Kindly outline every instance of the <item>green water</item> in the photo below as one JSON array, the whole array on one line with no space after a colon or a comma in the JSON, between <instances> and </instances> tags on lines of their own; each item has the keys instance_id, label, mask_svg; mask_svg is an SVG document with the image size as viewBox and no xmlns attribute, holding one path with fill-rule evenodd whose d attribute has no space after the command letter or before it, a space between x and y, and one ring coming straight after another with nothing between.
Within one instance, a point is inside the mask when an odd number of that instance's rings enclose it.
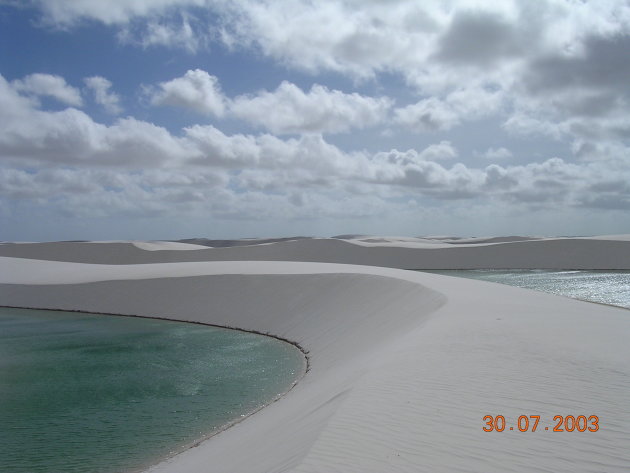
<instances>
[{"instance_id":1,"label":"green water","mask_svg":"<svg viewBox=\"0 0 630 473\"><path fill-rule=\"evenodd\" d=\"M292 345L264 336L219 328L157 320L71 313L0 308L0 473L67 473L78 472L101 473L132 471L178 451L229 422L244 416L287 390L304 370L304 359L300 351Z\"/></svg>"},{"instance_id":2,"label":"green water","mask_svg":"<svg viewBox=\"0 0 630 473\"><path fill-rule=\"evenodd\" d=\"M588 301L602 303L630 308L630 271L594 271L576 270L568 271L546 270L443 270L441 271L425 271L432 273L482 280L542 291Z\"/></svg>"}]
</instances>

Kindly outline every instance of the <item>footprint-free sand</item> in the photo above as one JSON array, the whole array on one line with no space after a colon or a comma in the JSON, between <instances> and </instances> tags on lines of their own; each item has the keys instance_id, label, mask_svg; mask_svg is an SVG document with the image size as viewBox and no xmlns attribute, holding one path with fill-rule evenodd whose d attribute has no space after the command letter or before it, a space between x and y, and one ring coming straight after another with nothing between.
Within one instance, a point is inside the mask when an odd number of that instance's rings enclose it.
<instances>
[{"instance_id":1,"label":"footprint-free sand","mask_svg":"<svg viewBox=\"0 0 630 473\"><path fill-rule=\"evenodd\" d=\"M630 240L622 236L596 239L517 239L451 243L447 240L395 239L309 239L225 248L128 242L17 244L0 245L0 305L124 314L193 321L272 334L295 342L308 353L310 370L285 397L203 443L151 468L150 472L478 472L482 471L619 472L630 470L630 311L490 283L401 270L394 268L537 267L585 269L630 269ZM599 431L553 432L554 416L599 416ZM503 432L483 432L484 416L505 416L507 427ZM520 432L517 427L518 416L541 416L537 431Z\"/></svg>"}]
</instances>

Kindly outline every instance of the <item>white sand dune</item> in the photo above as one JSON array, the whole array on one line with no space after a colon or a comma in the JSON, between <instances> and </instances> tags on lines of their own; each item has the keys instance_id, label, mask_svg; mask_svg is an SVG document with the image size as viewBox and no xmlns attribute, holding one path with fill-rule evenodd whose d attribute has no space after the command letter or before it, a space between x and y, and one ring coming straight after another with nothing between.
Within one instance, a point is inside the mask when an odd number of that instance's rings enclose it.
<instances>
[{"instance_id":1,"label":"white sand dune","mask_svg":"<svg viewBox=\"0 0 630 473\"><path fill-rule=\"evenodd\" d=\"M0 259L0 305L63 309L160 317L221 325L272 334L297 342L310 356L310 370L287 396L203 443L151 468L151 472L454 472L623 472L630 470L630 343L630 311L484 282L378 267L277 261L189 262L105 265L52 261L54 254L44 261L5 257ZM554 415L599 415L599 432L552 432ZM520 415L541 415L538 432L509 431ZM505 432L483 432L484 415L504 415L509 424ZM176 251L183 258L206 251ZM164 252L143 252L147 261ZM129 248L102 248L115 254ZM49 244L48 250L70 249ZM510 244L500 244L493 248L515 248Z\"/></svg>"},{"instance_id":2,"label":"white sand dune","mask_svg":"<svg viewBox=\"0 0 630 473\"><path fill-rule=\"evenodd\" d=\"M625 241L629 241L630 239L630 234L618 234L616 235L604 235L587 237L583 237L581 238L588 239L608 240Z\"/></svg>"},{"instance_id":3,"label":"white sand dune","mask_svg":"<svg viewBox=\"0 0 630 473\"><path fill-rule=\"evenodd\" d=\"M341 238L347 241L364 246L398 246L412 248L435 247L435 245L442 245L442 247L447 247L454 244L460 245L487 244L526 241L543 239L539 237L516 236L494 237L482 237L466 238L446 236L406 237L367 237L366 236L351 238Z\"/></svg>"},{"instance_id":4,"label":"white sand dune","mask_svg":"<svg viewBox=\"0 0 630 473\"><path fill-rule=\"evenodd\" d=\"M206 249L208 248L205 246L199 245L186 243L165 241L155 241L147 242L139 241L135 241L131 243L136 247L148 251L182 250L184 251Z\"/></svg>"},{"instance_id":5,"label":"white sand dune","mask_svg":"<svg viewBox=\"0 0 630 473\"><path fill-rule=\"evenodd\" d=\"M0 256L105 264L128 264L209 261L299 261L353 264L410 269L466 269L485 268L510 269L630 269L630 239L617 239L571 238L560 238L505 242L467 244L429 243L376 239L382 241L376 244L335 239L308 239L286 240L270 243L245 246L231 246L184 251L164 249L160 251L146 251L129 242L115 242L97 245L77 242L61 242L26 244L0 244Z\"/></svg>"}]
</instances>

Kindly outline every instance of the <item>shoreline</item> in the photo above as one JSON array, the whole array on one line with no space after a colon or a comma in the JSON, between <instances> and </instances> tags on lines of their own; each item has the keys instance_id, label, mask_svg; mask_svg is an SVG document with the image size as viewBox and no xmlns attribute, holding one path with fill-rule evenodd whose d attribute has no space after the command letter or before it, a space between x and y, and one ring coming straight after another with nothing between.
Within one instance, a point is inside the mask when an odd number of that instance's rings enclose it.
<instances>
[{"instance_id":1,"label":"shoreline","mask_svg":"<svg viewBox=\"0 0 630 473\"><path fill-rule=\"evenodd\" d=\"M269 261L191 262L126 265L83 264L6 258L0 260L10 271L0 285L0 304L9 305L27 304L85 311L134 313L272 333L298 343L309 355L310 369L282 398L197 446L147 469L152 473L199 473L210 465L221 472L308 471L372 472L393 471L528 471L547 468L556 472L593 471L625 471L630 462L626 449L630 431L630 410L626 403L630 387L630 349L626 340L630 325L627 310L503 285L390 268L339 264ZM483 415L504 415L509 422L519 415L540 415L547 426L553 415L598 415L602 421L599 433L488 433L481 431Z\"/></svg>"},{"instance_id":2,"label":"shoreline","mask_svg":"<svg viewBox=\"0 0 630 473\"><path fill-rule=\"evenodd\" d=\"M240 328L197 321L192 320L188 321L178 319L137 314L111 313L87 311L76 309L68 310L64 309L37 307L16 306L4 305L0 304L0 308L7 308L31 310L38 310L58 312L80 313L94 315L102 315L120 317L125 317L149 319L166 321L178 323L185 323L195 325L200 325L220 328L255 334L272 338L292 345L300 351L304 357L305 365L304 373L300 378L310 370L310 364L309 353L296 342L290 340L270 333L244 329Z\"/></svg>"}]
</instances>

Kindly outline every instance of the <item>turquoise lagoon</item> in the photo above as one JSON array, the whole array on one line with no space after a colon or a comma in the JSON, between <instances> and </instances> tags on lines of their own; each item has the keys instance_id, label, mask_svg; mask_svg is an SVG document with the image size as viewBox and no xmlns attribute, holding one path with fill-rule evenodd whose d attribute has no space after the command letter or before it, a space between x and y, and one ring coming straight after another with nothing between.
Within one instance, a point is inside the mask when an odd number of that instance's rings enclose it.
<instances>
[{"instance_id":1,"label":"turquoise lagoon","mask_svg":"<svg viewBox=\"0 0 630 473\"><path fill-rule=\"evenodd\" d=\"M303 373L305 366L303 354L293 345L266 336L214 327L151 319L17 309L0 308L0 471L13 473L72 472L107 473L137 470L190 446L193 442L250 413L288 390Z\"/></svg>"}]
</instances>

